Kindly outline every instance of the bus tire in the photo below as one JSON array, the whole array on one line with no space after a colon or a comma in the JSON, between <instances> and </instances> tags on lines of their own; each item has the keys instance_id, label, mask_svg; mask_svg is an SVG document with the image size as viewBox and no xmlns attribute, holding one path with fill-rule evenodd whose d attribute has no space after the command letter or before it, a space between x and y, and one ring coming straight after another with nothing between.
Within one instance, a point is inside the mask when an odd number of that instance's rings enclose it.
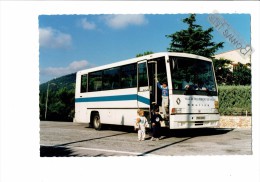
<instances>
[{"instance_id":1,"label":"bus tire","mask_svg":"<svg viewBox=\"0 0 260 182\"><path fill-rule=\"evenodd\" d=\"M93 117L93 123L92 121L93 125L93 126L95 130L101 130L101 126L102 126L100 119L100 117L98 113L95 113Z\"/></svg>"}]
</instances>

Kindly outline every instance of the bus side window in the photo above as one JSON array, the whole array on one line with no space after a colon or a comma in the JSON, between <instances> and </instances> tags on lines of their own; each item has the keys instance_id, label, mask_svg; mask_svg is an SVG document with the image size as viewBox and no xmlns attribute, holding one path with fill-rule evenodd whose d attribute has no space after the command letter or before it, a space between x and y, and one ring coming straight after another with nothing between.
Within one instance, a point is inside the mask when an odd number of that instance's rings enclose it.
<instances>
[{"instance_id":1,"label":"bus side window","mask_svg":"<svg viewBox=\"0 0 260 182\"><path fill-rule=\"evenodd\" d=\"M139 64L138 65L138 87L141 87L148 86L147 70L146 62L144 62Z\"/></svg>"},{"instance_id":2,"label":"bus side window","mask_svg":"<svg viewBox=\"0 0 260 182\"><path fill-rule=\"evenodd\" d=\"M98 71L98 72L89 73L89 78L88 82L89 82L88 86L88 90L89 92L96 91L100 91L102 88L102 71Z\"/></svg>"},{"instance_id":3,"label":"bus side window","mask_svg":"<svg viewBox=\"0 0 260 182\"><path fill-rule=\"evenodd\" d=\"M108 90L119 89L120 87L120 67L114 67L116 68L111 68L103 71L103 85L102 90Z\"/></svg>"},{"instance_id":4,"label":"bus side window","mask_svg":"<svg viewBox=\"0 0 260 182\"><path fill-rule=\"evenodd\" d=\"M136 81L137 75L136 76L137 71L136 68L136 64L129 64L131 65L122 66L121 71L121 88L131 88L136 87L136 85L137 79Z\"/></svg>"},{"instance_id":5,"label":"bus side window","mask_svg":"<svg viewBox=\"0 0 260 182\"><path fill-rule=\"evenodd\" d=\"M83 75L81 75L81 81L80 92L83 93L87 92L87 74Z\"/></svg>"}]
</instances>

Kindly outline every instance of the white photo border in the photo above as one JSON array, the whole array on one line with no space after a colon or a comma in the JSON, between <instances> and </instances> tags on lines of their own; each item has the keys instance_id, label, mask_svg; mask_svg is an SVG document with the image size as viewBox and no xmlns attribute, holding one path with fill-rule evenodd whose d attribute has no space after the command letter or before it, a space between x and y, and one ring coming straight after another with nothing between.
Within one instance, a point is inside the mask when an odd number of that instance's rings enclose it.
<instances>
[{"instance_id":1,"label":"white photo border","mask_svg":"<svg viewBox=\"0 0 260 182\"><path fill-rule=\"evenodd\" d=\"M248 181L252 182L259 181L259 132L259 111L255 110L259 108L259 84L256 78L260 78L258 69L260 60L259 56L259 2L251 1L230 1L226 2L214 1L129 1L7 1L1 1L0 5L1 59L0 67L1 71L1 153L1 181L38 181L42 182L63 181L121 181L179 181L228 181L241 182ZM239 156L198 156L144 157L122 157L90 158L86 157L48 158L39 156L39 68L39 48L38 15L65 14L163 14L212 13L216 10L220 13L245 13L251 15L251 44L255 52L251 55L252 71L252 119L253 123L252 136L253 155ZM159 168L154 172L148 172L157 165ZM141 165L144 171L140 172Z\"/></svg>"}]
</instances>

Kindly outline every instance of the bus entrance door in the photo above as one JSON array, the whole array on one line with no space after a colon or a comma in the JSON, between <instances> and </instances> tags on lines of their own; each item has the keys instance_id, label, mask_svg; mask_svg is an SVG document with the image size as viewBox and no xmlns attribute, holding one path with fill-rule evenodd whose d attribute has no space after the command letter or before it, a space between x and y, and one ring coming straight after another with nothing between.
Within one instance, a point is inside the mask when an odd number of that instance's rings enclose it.
<instances>
[{"instance_id":1,"label":"bus entrance door","mask_svg":"<svg viewBox=\"0 0 260 182\"><path fill-rule=\"evenodd\" d=\"M150 97L149 80L148 73L147 60L143 60L143 61L138 62L138 85L137 96L138 108L141 108L147 111L149 111L150 107Z\"/></svg>"}]
</instances>

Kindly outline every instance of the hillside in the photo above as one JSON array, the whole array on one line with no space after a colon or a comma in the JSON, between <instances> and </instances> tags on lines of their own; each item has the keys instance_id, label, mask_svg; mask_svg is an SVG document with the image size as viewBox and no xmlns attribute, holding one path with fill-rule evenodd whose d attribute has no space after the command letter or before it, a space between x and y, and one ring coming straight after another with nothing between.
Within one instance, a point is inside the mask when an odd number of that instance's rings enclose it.
<instances>
[{"instance_id":1,"label":"hillside","mask_svg":"<svg viewBox=\"0 0 260 182\"><path fill-rule=\"evenodd\" d=\"M61 88L66 88L67 90L71 90L75 88L76 77L76 73L72 73L72 74L67 75L54 79L53 79L45 83L41 84L40 85L40 93L44 93L48 90L47 89L48 82L50 83L54 83L56 85L52 85L51 88L54 91L56 91L60 89Z\"/></svg>"},{"instance_id":2,"label":"hillside","mask_svg":"<svg viewBox=\"0 0 260 182\"><path fill-rule=\"evenodd\" d=\"M74 73L72 74L66 75L49 81L40 85L39 87L40 93L39 91L40 111L40 116L39 116L41 120L45 120L66 121L72 121L72 120L74 116L75 92L75 88L76 74ZM47 88L49 82L48 99L47 98Z\"/></svg>"}]
</instances>

